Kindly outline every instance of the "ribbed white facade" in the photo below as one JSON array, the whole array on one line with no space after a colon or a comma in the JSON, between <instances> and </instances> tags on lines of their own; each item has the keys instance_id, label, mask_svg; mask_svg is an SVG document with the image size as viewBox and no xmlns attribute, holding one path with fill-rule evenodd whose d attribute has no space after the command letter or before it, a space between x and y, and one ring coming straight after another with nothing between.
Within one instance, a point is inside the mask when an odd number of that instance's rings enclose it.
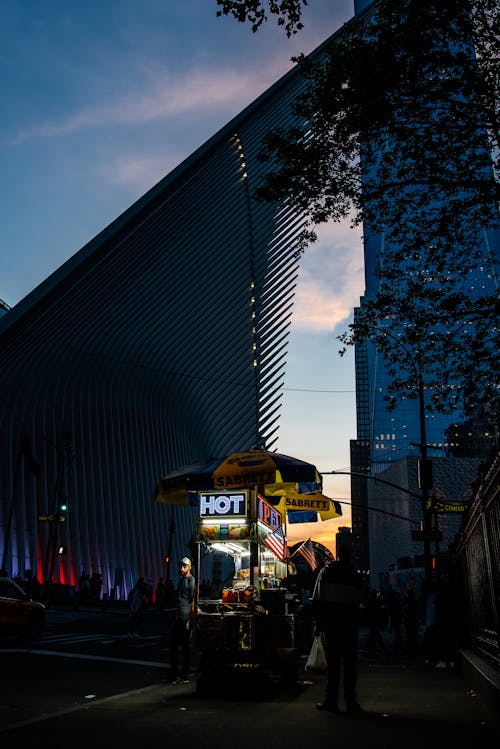
<instances>
[{"instance_id":1,"label":"ribbed white facade","mask_svg":"<svg viewBox=\"0 0 500 749\"><path fill-rule=\"evenodd\" d=\"M31 567L41 579L52 575L55 583L75 584L82 569L102 572L104 594L115 587L122 598L139 574L156 578L166 575L164 561L172 507L153 502L158 479L179 465L260 445L270 448L276 443L294 291L300 257L295 248L302 219L291 211L254 200L253 191L267 166L258 161L262 137L270 128L292 124L289 105L303 84L295 69L273 86L0 319L0 549L10 576ZM195 509L177 507L173 557L185 554L195 527ZM69 506L65 523L39 519L57 510L63 496ZM38 476L31 471L28 447L41 463ZM58 544L65 546L66 554L56 554Z\"/></svg>"}]
</instances>

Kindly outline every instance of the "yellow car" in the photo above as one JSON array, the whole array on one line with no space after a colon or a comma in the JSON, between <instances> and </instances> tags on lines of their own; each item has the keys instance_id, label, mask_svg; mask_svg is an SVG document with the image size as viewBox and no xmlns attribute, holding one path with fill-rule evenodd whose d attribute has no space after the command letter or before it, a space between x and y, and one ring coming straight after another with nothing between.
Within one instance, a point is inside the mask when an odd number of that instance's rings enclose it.
<instances>
[{"instance_id":1,"label":"yellow car","mask_svg":"<svg viewBox=\"0 0 500 749\"><path fill-rule=\"evenodd\" d=\"M35 601L15 582L9 578L0 577L0 635L14 635L30 641L37 640L46 625L46 608L42 603Z\"/></svg>"}]
</instances>

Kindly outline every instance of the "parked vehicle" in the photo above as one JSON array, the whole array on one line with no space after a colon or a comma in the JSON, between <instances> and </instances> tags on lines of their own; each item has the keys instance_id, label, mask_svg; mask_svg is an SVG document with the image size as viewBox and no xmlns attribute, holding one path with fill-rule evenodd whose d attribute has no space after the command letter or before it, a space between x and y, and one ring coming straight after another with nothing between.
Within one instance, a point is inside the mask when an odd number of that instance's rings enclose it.
<instances>
[{"instance_id":1,"label":"parked vehicle","mask_svg":"<svg viewBox=\"0 0 500 749\"><path fill-rule=\"evenodd\" d=\"M35 601L15 582L9 578L0 577L0 634L13 635L29 641L38 640L46 624L46 608L42 603Z\"/></svg>"}]
</instances>

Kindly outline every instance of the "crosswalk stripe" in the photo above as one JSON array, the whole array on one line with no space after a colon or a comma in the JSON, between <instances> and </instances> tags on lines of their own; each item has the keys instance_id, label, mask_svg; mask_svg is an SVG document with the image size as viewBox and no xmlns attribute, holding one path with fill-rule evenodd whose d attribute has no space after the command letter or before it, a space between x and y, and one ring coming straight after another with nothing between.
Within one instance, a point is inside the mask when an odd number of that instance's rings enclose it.
<instances>
[{"instance_id":1,"label":"crosswalk stripe","mask_svg":"<svg viewBox=\"0 0 500 749\"><path fill-rule=\"evenodd\" d=\"M101 634L93 634L89 635L79 634L72 635L66 634L43 634L41 640L44 644L51 642L58 643L65 642L69 643L84 642L88 642L101 639L105 636Z\"/></svg>"},{"instance_id":2,"label":"crosswalk stripe","mask_svg":"<svg viewBox=\"0 0 500 749\"><path fill-rule=\"evenodd\" d=\"M38 649L28 648L18 648L6 650L0 647L0 653L5 653L9 654L16 653L21 653L64 658L79 660L87 660L112 663L122 665L120 664L136 665L169 670L170 665L167 661L163 662L125 658L120 658L79 653L72 653Z\"/></svg>"},{"instance_id":3,"label":"crosswalk stripe","mask_svg":"<svg viewBox=\"0 0 500 749\"><path fill-rule=\"evenodd\" d=\"M68 633L55 633L45 632L40 641L41 645L54 643L61 644L73 644L97 641L101 641L110 643L118 641L130 641L128 634L115 635L111 635L103 633L96 633L90 634L76 633L72 634ZM141 637L137 640L133 641L137 643L149 641L160 641L161 635L149 635Z\"/></svg>"}]
</instances>

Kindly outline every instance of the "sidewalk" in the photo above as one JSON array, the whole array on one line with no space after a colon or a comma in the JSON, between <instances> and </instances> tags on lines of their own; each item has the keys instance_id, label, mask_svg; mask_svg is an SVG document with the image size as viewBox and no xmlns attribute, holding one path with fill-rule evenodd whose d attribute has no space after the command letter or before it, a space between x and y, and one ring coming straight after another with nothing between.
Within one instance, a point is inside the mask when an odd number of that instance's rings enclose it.
<instances>
[{"instance_id":1,"label":"sidewalk","mask_svg":"<svg viewBox=\"0 0 500 749\"><path fill-rule=\"evenodd\" d=\"M184 744L197 735L203 725L203 742L205 749L220 748L220 734L231 730L241 749L254 749L259 745L268 749L286 749L292 746L333 747L345 749L443 749L447 747L470 746L480 749L496 749L500 744L500 720L486 707L465 677L455 669L438 669L418 658L412 662L387 658L368 659L361 655L359 662L358 695L364 712L353 716L345 713L340 701L341 712L337 714L316 711L315 705L324 698L325 676L303 673L297 687L265 687L249 696L234 688L224 695L214 691L213 695L198 697L195 681L183 686L157 685L141 693L125 698L125 704L120 709L121 720L129 720L124 715L147 714L147 733L153 739L163 736L166 715L172 736L177 736L179 709L190 717L190 728L182 724ZM244 710L248 712L243 732L240 723Z\"/></svg>"},{"instance_id":2,"label":"sidewalk","mask_svg":"<svg viewBox=\"0 0 500 749\"><path fill-rule=\"evenodd\" d=\"M482 749L492 749L500 746L500 673L469 651L459 651L454 667L436 668L436 664L426 662L421 648L415 658L382 654L376 657L368 656L364 649L368 632L363 629L360 633L360 647L358 661L358 699L363 709L363 715L352 717L344 713L343 694L339 702L340 714L317 712L315 704L325 699L326 674L311 674L304 671L305 655L301 658L302 668L299 673L299 682L303 684L302 691L293 709L303 713L304 720L319 723L335 721L336 746L361 748L364 744L385 749L432 749L472 741ZM196 693L195 678L186 690ZM173 699L179 688L174 686L169 694ZM316 737L311 726L311 741ZM264 703L267 696L263 693L260 697ZM353 740L354 723L357 739ZM384 637L389 645L391 635ZM345 731L345 743L341 742Z\"/></svg>"},{"instance_id":3,"label":"sidewalk","mask_svg":"<svg viewBox=\"0 0 500 749\"><path fill-rule=\"evenodd\" d=\"M366 645L369 631L364 627L360 631L360 662L369 663L372 669L383 664L388 667L396 668L398 663L401 667L409 669L413 672L417 668L422 668L424 672L438 671L435 678L439 679L439 673L451 673L463 681L464 688L472 699L480 704L489 717L489 722L500 726L500 671L492 663L476 654L471 650L459 647L453 668L436 668L436 664L425 661L423 640L424 636L423 629L418 631L417 656L414 660L403 657L397 658L390 655L381 655L374 659L369 659L366 653ZM387 629L382 629L381 632L386 648L390 652L393 644L391 632Z\"/></svg>"},{"instance_id":4,"label":"sidewalk","mask_svg":"<svg viewBox=\"0 0 500 749\"><path fill-rule=\"evenodd\" d=\"M453 669L437 669L420 658L411 661L385 656L373 659L361 656L359 660L358 681L358 697L364 711L363 715L355 718L345 715L328 717L338 719L332 728L338 740L337 746L359 747L363 746L408 749L427 749L457 745L463 746L471 742L482 749L492 749L500 744L500 713L483 701L466 674L462 673L458 666ZM324 699L324 680L310 692ZM322 719L327 714L319 713ZM346 744L341 741L345 736Z\"/></svg>"},{"instance_id":5,"label":"sidewalk","mask_svg":"<svg viewBox=\"0 0 500 749\"><path fill-rule=\"evenodd\" d=\"M250 694L245 689L231 688L198 695L195 675L187 685L170 685L167 668L149 671L146 663L142 664L138 682L136 678L137 665L122 665L127 677L105 697L84 704L78 699L74 706L60 712L56 688L53 710L43 709L50 714L1 735L2 749L27 749L36 746L61 746L75 736L97 749L116 745L123 749L135 749L138 743L171 743L188 747L203 745L204 749L218 749L229 740L241 749L286 749L304 745L309 749L441 749L465 745L477 749L497 749L500 745L500 712L498 708L499 689L495 687L496 703L485 700L483 690L478 690L465 663L467 653L461 653L453 669L440 669L425 661L420 653L414 660L390 655L366 657L362 631L360 640L358 698L364 710L361 715L347 715L340 700L340 713L334 714L317 711L314 705L324 699L326 676L300 672L298 684L285 686L272 680ZM92 684L96 673L105 674L109 664L97 664L92 669ZM36 687L31 683L30 690L46 689L43 669ZM499 673L491 675L493 686ZM52 705L49 689L49 699L43 705Z\"/></svg>"},{"instance_id":6,"label":"sidewalk","mask_svg":"<svg viewBox=\"0 0 500 749\"><path fill-rule=\"evenodd\" d=\"M470 673L463 670L460 657L454 667L445 669L436 668L434 664L425 662L421 655L412 660L385 656L374 659L361 656L359 660L359 699L364 709L370 712L401 719L422 721L455 726L476 724L478 728L487 727L500 733L500 714L498 710L499 682L497 684L497 707L487 699L484 692L478 689Z\"/></svg>"},{"instance_id":7,"label":"sidewalk","mask_svg":"<svg viewBox=\"0 0 500 749\"><path fill-rule=\"evenodd\" d=\"M404 749L411 749L416 726L420 725L442 734L443 742L449 743L449 731L456 732L459 739L461 729L467 732L472 726L481 732L475 739L493 730L500 739L500 672L470 650L460 650L453 669L436 669L434 664L426 663L420 647L418 656L413 660L402 656L380 655L375 658L366 656L367 629L362 628L360 636L358 689L360 702L366 713L365 718L389 721L394 730L401 722L412 735L400 738ZM302 673L300 677L304 682L312 682L304 693L305 709L315 714L315 703L324 699L325 676ZM79 612L83 615L109 614L120 616L128 616L128 606L109 602L105 607L82 607ZM179 694L179 687L164 684L161 688L167 696ZM386 631L382 631L384 639L389 650L391 635ZM192 693L196 686L194 679L191 684L181 689ZM147 610L153 620L160 611L153 609ZM489 749L489 745L482 743L480 749ZM422 736L419 728L416 733L422 743ZM163 610L162 617L171 612ZM430 749L424 744L419 749ZM325 714L317 714L323 720ZM387 747L397 745L388 742Z\"/></svg>"}]
</instances>

